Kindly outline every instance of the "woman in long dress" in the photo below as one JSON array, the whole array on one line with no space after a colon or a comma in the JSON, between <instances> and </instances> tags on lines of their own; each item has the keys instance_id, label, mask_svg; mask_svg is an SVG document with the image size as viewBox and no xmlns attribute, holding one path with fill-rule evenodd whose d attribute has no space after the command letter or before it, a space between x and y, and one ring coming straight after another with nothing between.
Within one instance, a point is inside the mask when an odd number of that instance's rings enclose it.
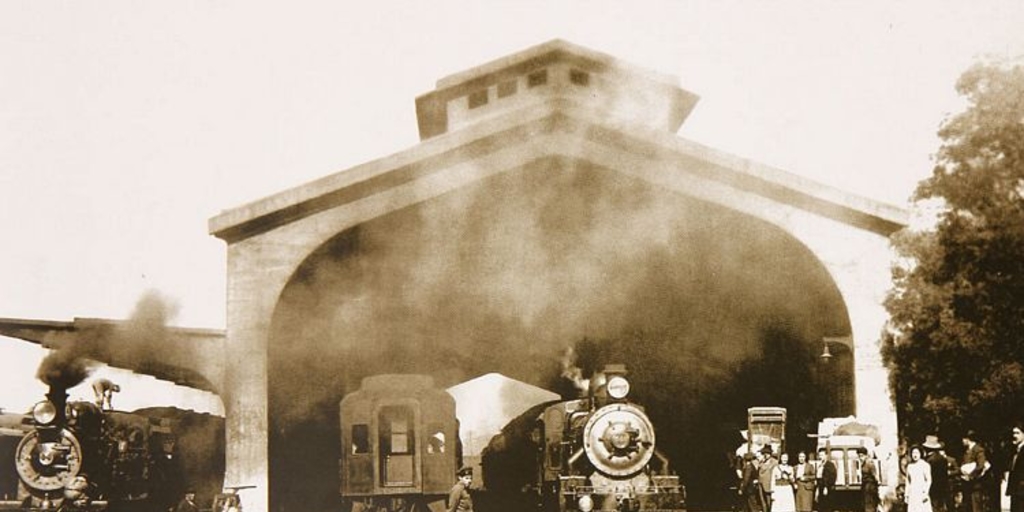
<instances>
[{"instance_id":1,"label":"woman in long dress","mask_svg":"<svg viewBox=\"0 0 1024 512\"><path fill-rule=\"evenodd\" d=\"M921 448L914 446L910 452L911 462L907 465L905 498L907 505L907 512L931 512L932 508L929 498L929 493L931 485L931 466L922 457Z\"/></svg>"},{"instance_id":2,"label":"woman in long dress","mask_svg":"<svg viewBox=\"0 0 1024 512\"><path fill-rule=\"evenodd\" d=\"M774 470L775 487L774 485L772 512L796 512L793 484L794 484L794 468L789 463L789 457L787 453L780 454L780 462Z\"/></svg>"},{"instance_id":3,"label":"woman in long dress","mask_svg":"<svg viewBox=\"0 0 1024 512\"><path fill-rule=\"evenodd\" d=\"M807 452L799 452L797 465L794 468L795 490L795 502L796 512L811 512L814 507L814 500L816 484L816 466L808 460Z\"/></svg>"}]
</instances>

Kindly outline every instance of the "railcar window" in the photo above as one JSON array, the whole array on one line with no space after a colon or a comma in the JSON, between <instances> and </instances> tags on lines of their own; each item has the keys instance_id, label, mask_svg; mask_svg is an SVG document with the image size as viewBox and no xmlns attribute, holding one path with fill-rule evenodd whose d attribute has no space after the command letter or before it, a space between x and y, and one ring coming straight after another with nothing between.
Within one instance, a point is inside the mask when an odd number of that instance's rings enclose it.
<instances>
[{"instance_id":1,"label":"railcar window","mask_svg":"<svg viewBox=\"0 0 1024 512\"><path fill-rule=\"evenodd\" d=\"M412 412L408 407L395 406L382 408L380 415L381 438L383 454L410 454L414 451L412 425Z\"/></svg>"},{"instance_id":2,"label":"railcar window","mask_svg":"<svg viewBox=\"0 0 1024 512\"><path fill-rule=\"evenodd\" d=\"M356 424L352 426L352 443L351 450L353 454L365 454L370 452L369 432L368 425L364 424Z\"/></svg>"},{"instance_id":3,"label":"railcar window","mask_svg":"<svg viewBox=\"0 0 1024 512\"><path fill-rule=\"evenodd\" d=\"M443 431L443 427L440 425L434 424L429 427L429 431L427 449L427 453L432 454L439 453L445 453L446 447L446 437Z\"/></svg>"}]
</instances>

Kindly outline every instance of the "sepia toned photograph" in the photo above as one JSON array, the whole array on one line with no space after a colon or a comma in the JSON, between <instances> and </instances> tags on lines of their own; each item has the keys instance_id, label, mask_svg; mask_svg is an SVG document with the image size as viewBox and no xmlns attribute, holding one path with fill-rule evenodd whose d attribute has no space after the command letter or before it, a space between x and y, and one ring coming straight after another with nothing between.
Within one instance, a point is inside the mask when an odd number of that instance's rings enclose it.
<instances>
[{"instance_id":1,"label":"sepia toned photograph","mask_svg":"<svg viewBox=\"0 0 1024 512\"><path fill-rule=\"evenodd\" d=\"M0 7L0 365L0 511L57 512L1024 512L1024 263L1024 3L743 1L245 2L223 0L66 2L15 0Z\"/></svg>"}]
</instances>

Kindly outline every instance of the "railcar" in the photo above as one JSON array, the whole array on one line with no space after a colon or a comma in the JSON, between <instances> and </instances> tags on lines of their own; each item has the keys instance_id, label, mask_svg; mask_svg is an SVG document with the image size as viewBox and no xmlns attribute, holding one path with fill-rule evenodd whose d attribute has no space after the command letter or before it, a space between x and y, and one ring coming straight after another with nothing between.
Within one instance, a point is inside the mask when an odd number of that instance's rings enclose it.
<instances>
[{"instance_id":1,"label":"railcar","mask_svg":"<svg viewBox=\"0 0 1024 512\"><path fill-rule=\"evenodd\" d=\"M340 492L345 512L366 510L424 512L443 512L446 508L445 502L461 460L461 447L454 399L444 390L435 387L431 376L386 374L363 378L360 389L345 396L340 403L340 417L342 454L339 462L341 483Z\"/></svg>"}]
</instances>

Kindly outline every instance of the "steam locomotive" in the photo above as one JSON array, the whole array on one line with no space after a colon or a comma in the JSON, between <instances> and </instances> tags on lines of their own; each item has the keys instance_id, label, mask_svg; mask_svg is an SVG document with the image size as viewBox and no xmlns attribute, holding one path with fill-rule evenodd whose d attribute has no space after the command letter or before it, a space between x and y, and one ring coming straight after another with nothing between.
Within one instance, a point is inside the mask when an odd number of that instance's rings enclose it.
<instances>
[{"instance_id":1,"label":"steam locomotive","mask_svg":"<svg viewBox=\"0 0 1024 512\"><path fill-rule=\"evenodd\" d=\"M655 430L643 407L628 400L630 385L623 365L607 365L605 371L590 378L589 396L580 399L543 404L528 411L511 422L489 443L482 456L483 476L490 494L487 500L510 510L524 510L524 506L552 512L630 511L685 511L685 490L678 476L672 473L668 460L656 448Z\"/></svg>"},{"instance_id":2,"label":"steam locomotive","mask_svg":"<svg viewBox=\"0 0 1024 512\"><path fill-rule=\"evenodd\" d=\"M76 401L68 402L65 390L52 386L45 399L34 406L28 419L30 429L19 442L15 452L15 468L20 481L18 491L23 510L89 510L134 511L165 510L180 498L185 486L200 487L206 492L215 492L221 488L223 475L223 420L209 415L169 408L157 408L131 412L105 410L93 402ZM189 455L184 461L180 455L183 451Z\"/></svg>"}]
</instances>

